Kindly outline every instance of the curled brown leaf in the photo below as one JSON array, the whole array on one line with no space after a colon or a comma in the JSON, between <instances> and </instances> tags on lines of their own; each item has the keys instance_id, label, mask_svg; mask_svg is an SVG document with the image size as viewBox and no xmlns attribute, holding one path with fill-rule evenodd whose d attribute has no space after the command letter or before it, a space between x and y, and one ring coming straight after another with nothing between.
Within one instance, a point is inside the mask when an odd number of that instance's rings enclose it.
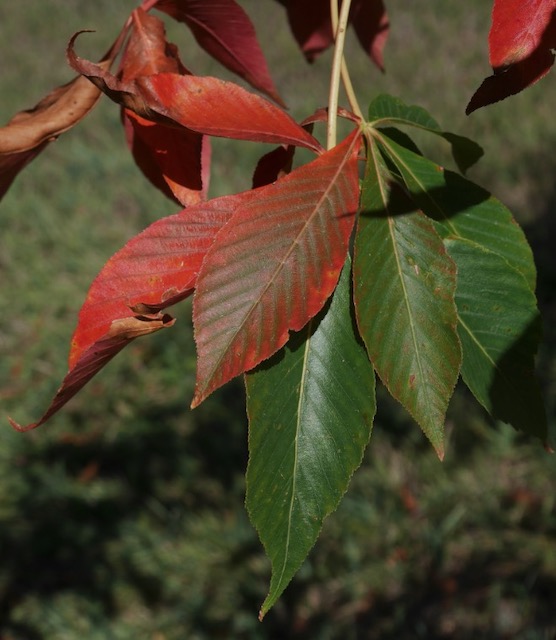
<instances>
[{"instance_id":1,"label":"curled brown leaf","mask_svg":"<svg viewBox=\"0 0 556 640\"><path fill-rule=\"evenodd\" d=\"M4 126L0 128L0 198L3 196L19 172L47 146L59 136L79 123L96 105L101 95L100 90L85 78L80 75L69 82L54 89L38 102L33 108L19 112ZM99 64L101 68L108 69L120 50L124 37L124 29Z\"/></svg>"},{"instance_id":2,"label":"curled brown leaf","mask_svg":"<svg viewBox=\"0 0 556 640\"><path fill-rule=\"evenodd\" d=\"M50 142L82 120L93 108L101 95L99 90L86 79L82 77L77 77L68 83L55 89L46 96L33 108L16 114L4 127L0 128L0 154L10 154L26 152L37 147L45 142Z\"/></svg>"}]
</instances>

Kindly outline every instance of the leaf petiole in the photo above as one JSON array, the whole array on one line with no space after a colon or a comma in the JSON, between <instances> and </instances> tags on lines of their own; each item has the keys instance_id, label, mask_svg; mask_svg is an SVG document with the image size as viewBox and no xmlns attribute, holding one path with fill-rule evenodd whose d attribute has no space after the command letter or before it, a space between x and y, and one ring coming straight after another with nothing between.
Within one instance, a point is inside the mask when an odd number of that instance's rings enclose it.
<instances>
[{"instance_id":1,"label":"leaf petiole","mask_svg":"<svg viewBox=\"0 0 556 640\"><path fill-rule=\"evenodd\" d=\"M327 146L328 151L336 145L338 100L339 88L347 23L351 4L351 0L344 0L340 12L335 31L335 40L334 51L329 92L328 111ZM331 13L333 24L337 15L337 0L331 0Z\"/></svg>"}]
</instances>

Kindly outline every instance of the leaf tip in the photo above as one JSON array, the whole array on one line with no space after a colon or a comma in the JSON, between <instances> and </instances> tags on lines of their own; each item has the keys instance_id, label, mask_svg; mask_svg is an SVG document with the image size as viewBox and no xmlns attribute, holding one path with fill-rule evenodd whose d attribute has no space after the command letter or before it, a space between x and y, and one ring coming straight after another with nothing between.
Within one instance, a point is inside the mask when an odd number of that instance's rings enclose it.
<instances>
[{"instance_id":1,"label":"leaf tip","mask_svg":"<svg viewBox=\"0 0 556 640\"><path fill-rule=\"evenodd\" d=\"M473 100L473 98L467 105L465 110L465 114L468 116L479 108L479 105L475 104Z\"/></svg>"},{"instance_id":2,"label":"leaf tip","mask_svg":"<svg viewBox=\"0 0 556 640\"><path fill-rule=\"evenodd\" d=\"M274 605L277 599L278 599L278 595L271 599L271 594L269 593L265 600L262 604L259 611L258 618L259 622L262 622L266 615Z\"/></svg>"},{"instance_id":3,"label":"leaf tip","mask_svg":"<svg viewBox=\"0 0 556 640\"><path fill-rule=\"evenodd\" d=\"M39 425L37 424L39 423L33 423L29 425L24 425L26 426L21 425L10 417L11 416L8 416L8 420L12 428L16 431L22 433L32 430Z\"/></svg>"},{"instance_id":4,"label":"leaf tip","mask_svg":"<svg viewBox=\"0 0 556 640\"><path fill-rule=\"evenodd\" d=\"M194 392L193 398L190 404L190 409L194 409L198 407L204 400L206 396L202 393L196 388Z\"/></svg>"},{"instance_id":5,"label":"leaf tip","mask_svg":"<svg viewBox=\"0 0 556 640\"><path fill-rule=\"evenodd\" d=\"M427 431L426 433L423 429L425 434L433 448L440 462L443 462L445 455L444 430L438 434L433 434Z\"/></svg>"}]
</instances>

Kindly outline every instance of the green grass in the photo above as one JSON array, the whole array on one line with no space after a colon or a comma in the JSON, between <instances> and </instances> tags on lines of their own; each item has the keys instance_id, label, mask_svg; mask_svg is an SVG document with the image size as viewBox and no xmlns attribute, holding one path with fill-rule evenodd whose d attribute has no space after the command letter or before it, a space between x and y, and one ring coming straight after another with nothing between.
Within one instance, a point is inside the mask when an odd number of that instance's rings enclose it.
<instances>
[{"instance_id":1,"label":"green grass","mask_svg":"<svg viewBox=\"0 0 556 640\"><path fill-rule=\"evenodd\" d=\"M260 625L255 616L268 587L269 567L243 509L246 427L240 382L226 386L193 413L189 411L195 367L189 302L175 307L176 327L132 344L47 426L26 435L0 428L0 636L8 640L99 638L168 640L186 638L310 639L517 638L525 640L552 638L555 632L556 558L555 461L535 443L525 441L504 425L492 425L465 392L458 392L450 409L447 460L441 465L409 417L381 391L377 425L366 457L337 513L326 521L321 539L278 605ZM22 421L35 419L45 407L66 370L68 342L88 286L107 258L148 223L177 209L144 181L126 151L115 107L105 99L87 120L57 141L21 174L0 206L0 304L0 410ZM382 90L426 107L448 129L478 139L487 153L472 175L514 209L538 249L540 294L546 317L546 344L539 358L552 426L554 421L555 269L551 246L554 225L547 217L554 204L555 79L549 77L520 96L465 117L465 104L488 70L486 51L489 3L411 3L389 0L393 34L386 52L387 74L383 76L350 44L354 80L363 105ZM98 29L79 40L79 54L93 57L106 49L133 2L29 1L1 5L0 120L6 121L15 111L32 106L49 89L72 78L63 61L66 40L80 28ZM326 103L329 54L310 67L304 64L287 30L274 27L284 17L278 4L249 2L277 84L297 119ZM255 144L217 141L212 191L216 194L246 188L259 151ZM182 46L184 62L197 72L215 73L180 26L169 25L170 38ZM446 151L436 146L430 152L445 162Z\"/></svg>"}]
</instances>

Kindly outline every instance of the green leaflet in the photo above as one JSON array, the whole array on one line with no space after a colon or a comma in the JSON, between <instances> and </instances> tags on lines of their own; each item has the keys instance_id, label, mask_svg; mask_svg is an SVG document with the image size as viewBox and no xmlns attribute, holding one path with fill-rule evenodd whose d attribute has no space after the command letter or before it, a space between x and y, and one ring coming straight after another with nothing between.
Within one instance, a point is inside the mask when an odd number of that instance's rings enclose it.
<instances>
[{"instance_id":1,"label":"green leaflet","mask_svg":"<svg viewBox=\"0 0 556 640\"><path fill-rule=\"evenodd\" d=\"M441 457L443 453L443 428L446 410L459 374L461 354L456 328L457 316L454 298L456 279L455 267L431 221L414 207L401 190L393 187L378 148L371 142L368 152L367 172L363 184L361 212L355 243L354 272L354 299L358 326L374 367L391 394L401 402L419 424Z\"/></svg>"},{"instance_id":2,"label":"green leaflet","mask_svg":"<svg viewBox=\"0 0 556 640\"><path fill-rule=\"evenodd\" d=\"M458 268L456 303L458 310L458 330L463 350L462 378L480 403L495 417L544 440L547 436L546 420L540 389L534 375L534 359L541 336L539 316L534 295L536 272L531 250L522 231L507 208L481 187L398 144L388 137L380 135L381 147L397 167L415 203L432 218Z\"/></svg>"},{"instance_id":3,"label":"green leaflet","mask_svg":"<svg viewBox=\"0 0 556 640\"><path fill-rule=\"evenodd\" d=\"M453 172L447 170L428 159L402 146L381 132L380 138L381 146L396 166L417 206L435 220L437 231L444 237L454 237L467 240L486 250L495 253L523 275L533 291L535 287L536 271L532 253L522 230L515 221L510 211L487 191L469 180Z\"/></svg>"},{"instance_id":4,"label":"green leaflet","mask_svg":"<svg viewBox=\"0 0 556 640\"><path fill-rule=\"evenodd\" d=\"M448 239L445 244L458 269L456 300L458 311L458 329L463 349L462 378L480 403L487 409L492 416L545 441L547 437L546 416L539 386L534 374L534 359L541 336L541 325L534 294L523 277L496 253L485 250L473 243L456 239Z\"/></svg>"},{"instance_id":5,"label":"green leaflet","mask_svg":"<svg viewBox=\"0 0 556 640\"><path fill-rule=\"evenodd\" d=\"M385 94L379 94L370 102L368 112L370 122L377 120L400 124L401 123L422 128L432 132L437 133L441 131L440 124L423 108L416 105L407 105L401 99Z\"/></svg>"},{"instance_id":6,"label":"green leaflet","mask_svg":"<svg viewBox=\"0 0 556 640\"><path fill-rule=\"evenodd\" d=\"M246 376L250 458L248 463L246 507L273 567L269 593L260 611L261 619L277 600L298 569L318 537L324 518L336 508L354 471L359 465L370 436L375 410L375 382L373 369L357 333L351 311L350 262L348 258L330 305L301 332L293 334L285 348Z\"/></svg>"},{"instance_id":7,"label":"green leaflet","mask_svg":"<svg viewBox=\"0 0 556 640\"><path fill-rule=\"evenodd\" d=\"M480 159L484 153L483 149L478 144L467 138L448 132L443 131L437 122L424 108L413 105L407 105L399 99L382 93L369 104L369 120L373 127L393 125L404 125L416 127L430 132L445 139L452 146L452 154L459 170L463 173Z\"/></svg>"}]
</instances>

